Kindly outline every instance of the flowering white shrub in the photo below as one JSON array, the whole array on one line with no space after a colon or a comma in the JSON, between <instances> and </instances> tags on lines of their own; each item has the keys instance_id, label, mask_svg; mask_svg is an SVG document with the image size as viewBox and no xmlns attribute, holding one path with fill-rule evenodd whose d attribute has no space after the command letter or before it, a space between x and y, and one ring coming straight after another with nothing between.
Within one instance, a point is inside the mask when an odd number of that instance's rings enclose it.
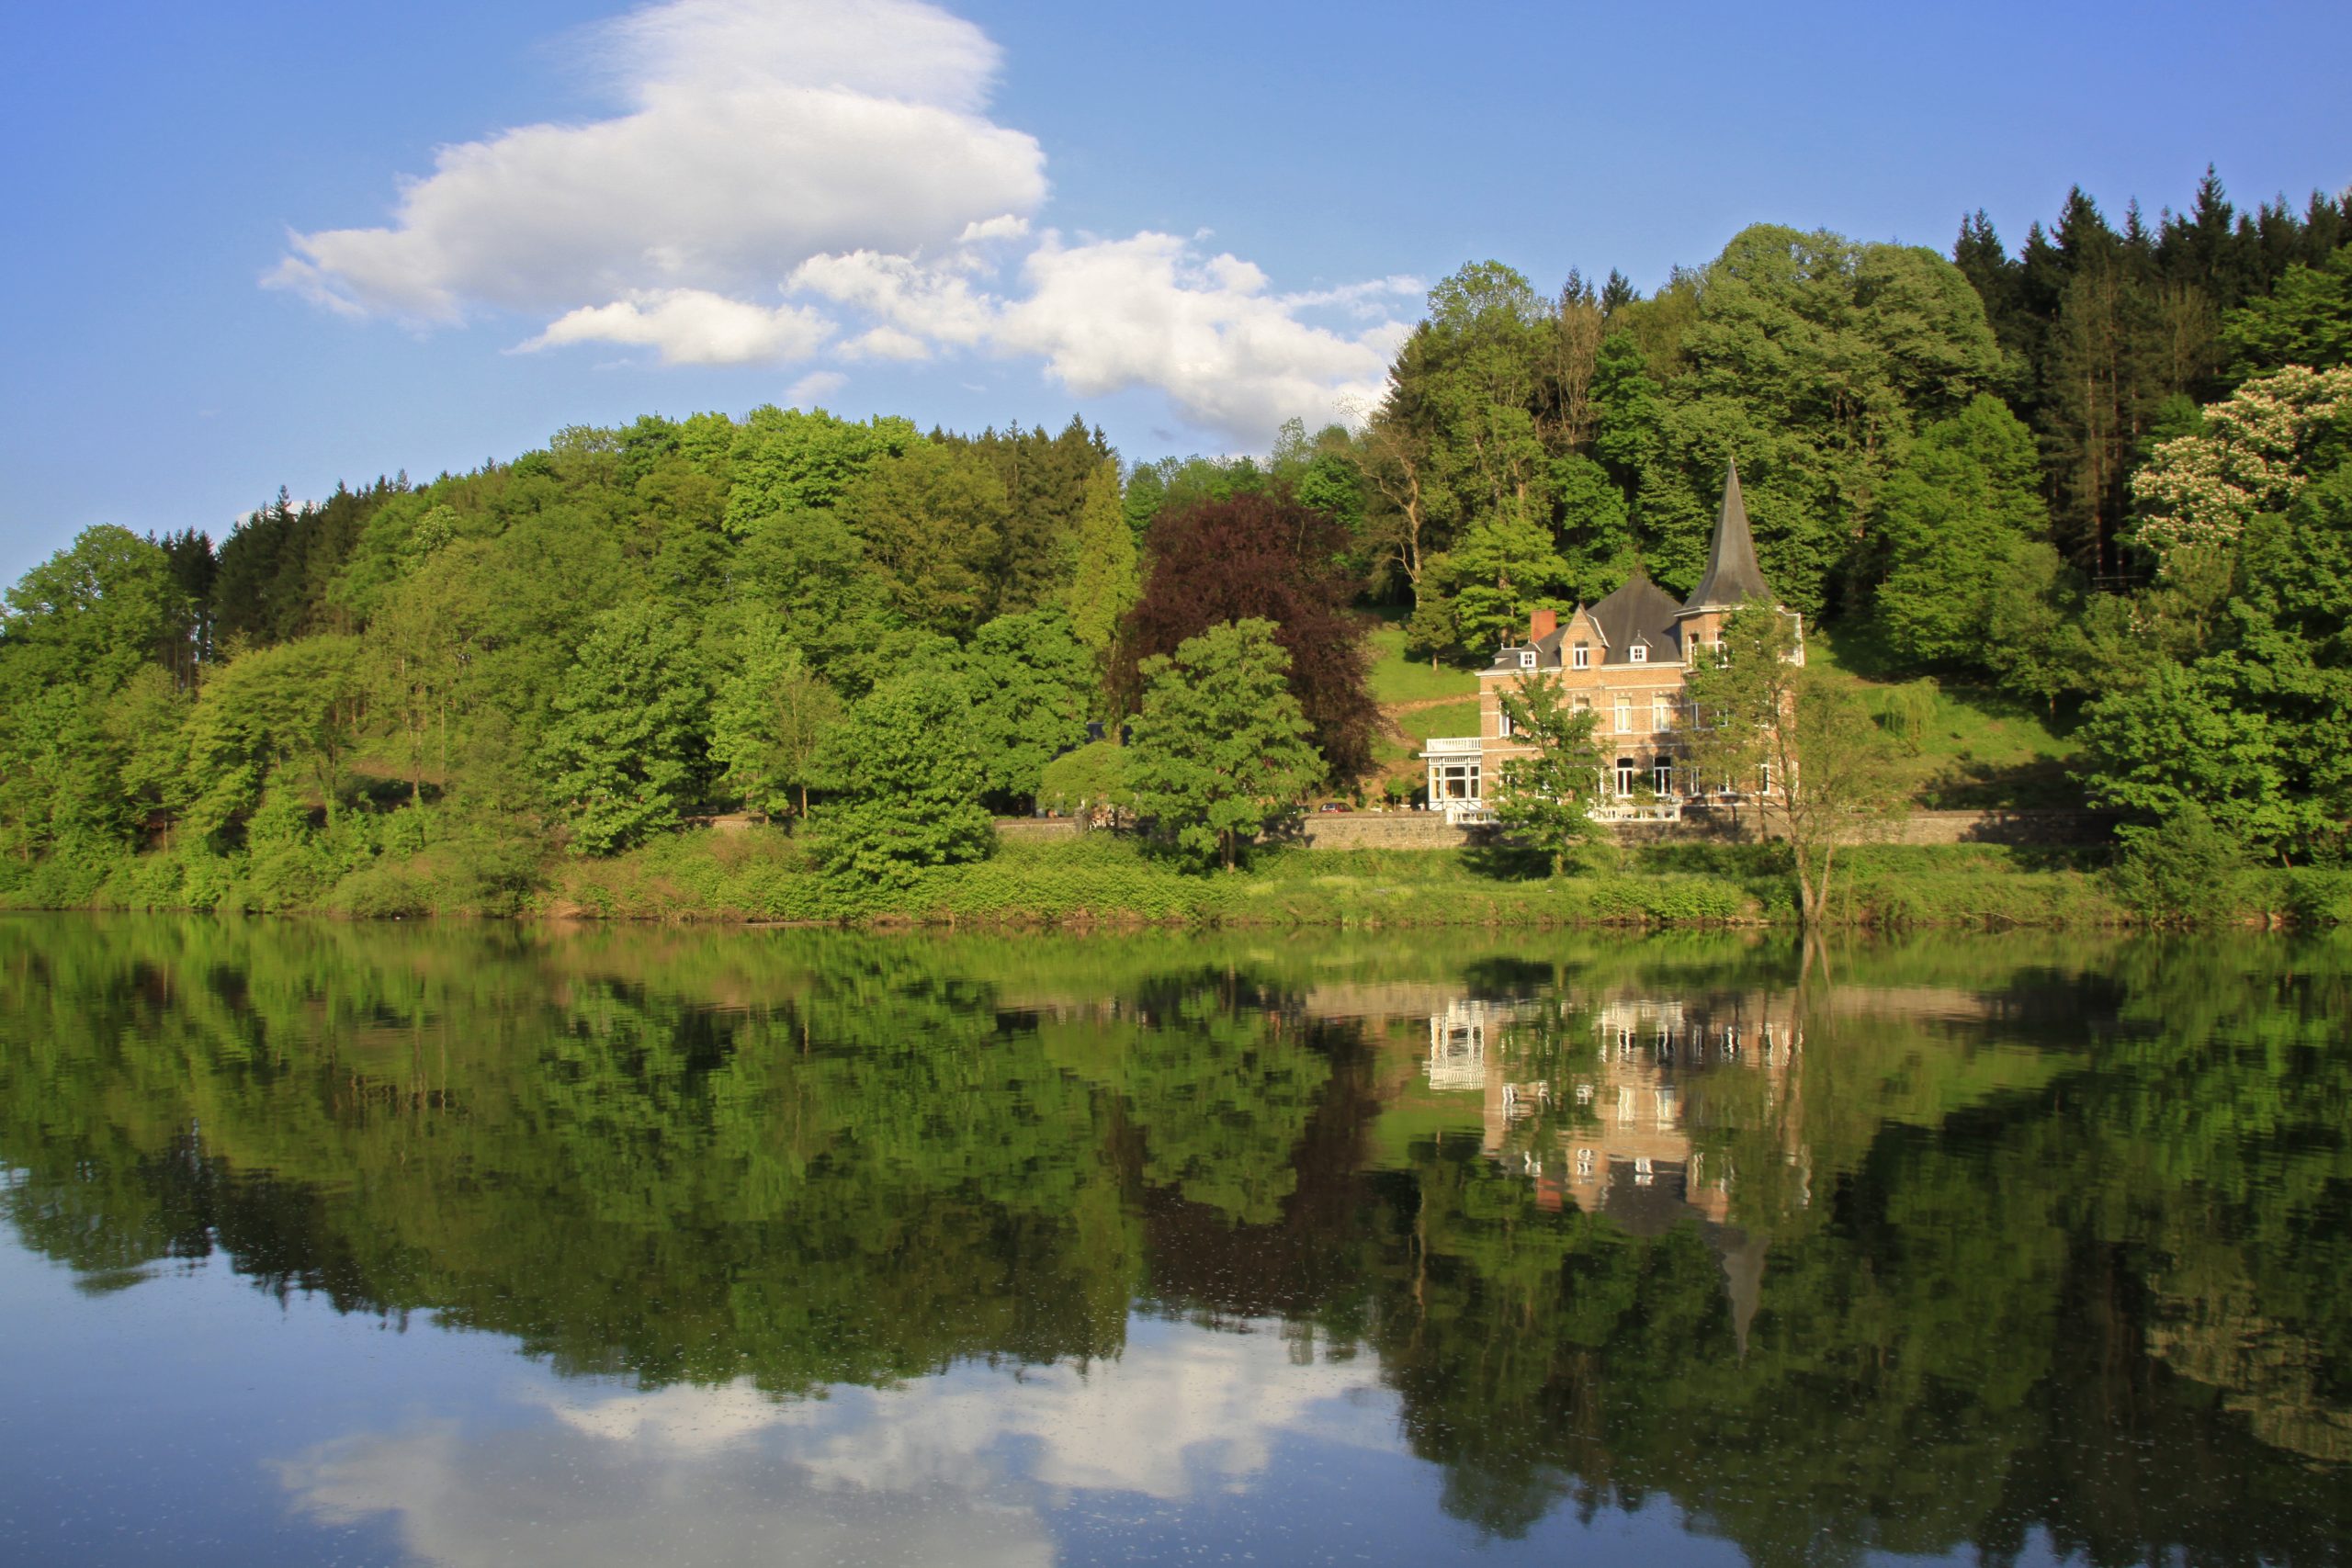
<instances>
[{"instance_id":1,"label":"flowering white shrub","mask_svg":"<svg viewBox=\"0 0 2352 1568\"><path fill-rule=\"evenodd\" d=\"M2163 443L2131 483L2138 512L2137 539L2165 561L2184 546L2230 547L2254 515L2284 510L2311 477L2309 459L2315 437L2340 418L2352 418L2352 367L2319 371L2291 366L2248 381L2225 400L2206 407L2199 432Z\"/></svg>"}]
</instances>

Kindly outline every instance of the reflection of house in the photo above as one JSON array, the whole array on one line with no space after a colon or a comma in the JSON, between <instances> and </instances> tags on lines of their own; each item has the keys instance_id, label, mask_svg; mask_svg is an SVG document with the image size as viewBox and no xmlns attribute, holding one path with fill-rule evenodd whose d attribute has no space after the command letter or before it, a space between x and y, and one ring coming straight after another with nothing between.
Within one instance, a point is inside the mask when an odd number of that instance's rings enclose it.
<instances>
[{"instance_id":1,"label":"reflection of house","mask_svg":"<svg viewBox=\"0 0 2352 1568\"><path fill-rule=\"evenodd\" d=\"M1701 1134L1745 1131L1758 1112L1769 1115L1780 1161L1793 1168L1799 1202L1809 1202L1809 1179L1792 1071L1803 1048L1792 1005L1758 993L1684 1001L1626 998L1603 1001L1595 1015L1597 1054L1589 1065L1554 1081L1525 1074L1512 1030L1533 1010L1508 1003L1460 999L1430 1018L1427 1077L1432 1090L1481 1093L1485 1154L1532 1180L1540 1205L1603 1215L1634 1235L1650 1236L1695 1219L1722 1264L1742 1345L1760 1289L1766 1242L1730 1223L1736 1174L1726 1155L1702 1147Z\"/></svg>"},{"instance_id":2,"label":"reflection of house","mask_svg":"<svg viewBox=\"0 0 2352 1568\"><path fill-rule=\"evenodd\" d=\"M1785 1101L1802 1036L1789 1010L1778 1013L1761 998L1739 998L1709 1005L1639 1000L1610 1001L1598 1013L1598 1068L1573 1076L1569 1091L1590 1116L1560 1135L1568 1167L1567 1191L1586 1212L1605 1211L1624 1195L1668 1191L1714 1224L1726 1224L1735 1173L1720 1156L1714 1169L1693 1144L1693 1130L1715 1124L1709 1089L1726 1087L1716 1076L1729 1068L1757 1075L1765 1105L1780 1107L1784 1154L1801 1165L1800 1122Z\"/></svg>"},{"instance_id":3,"label":"reflection of house","mask_svg":"<svg viewBox=\"0 0 2352 1568\"><path fill-rule=\"evenodd\" d=\"M1698 793L1721 794L1726 782L1691 778L1680 733L1687 721L1684 678L1703 648L1721 649L1724 615L1749 600L1778 601L1760 571L1735 465L1727 475L1704 572L1690 594L1679 603L1637 567L1629 581L1591 606L1577 605L1565 619L1552 608L1534 611L1525 643L1503 646L1481 677L1479 736L1430 739L1424 748L1430 805L1457 818L1482 816L1506 760L1530 753L1501 708L1502 694L1534 678L1555 679L1571 707L1594 713L1603 760L1601 814L1626 818L1666 809ZM1799 660L1803 660L1802 620L1794 615Z\"/></svg>"}]
</instances>

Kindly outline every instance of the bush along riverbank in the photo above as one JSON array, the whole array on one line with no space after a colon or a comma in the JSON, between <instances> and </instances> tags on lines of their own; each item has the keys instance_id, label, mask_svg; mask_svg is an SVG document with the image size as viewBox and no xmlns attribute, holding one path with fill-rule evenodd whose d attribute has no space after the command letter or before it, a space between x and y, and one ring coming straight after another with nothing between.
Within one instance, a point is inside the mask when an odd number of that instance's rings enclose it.
<instances>
[{"instance_id":1,"label":"bush along riverbank","mask_svg":"<svg viewBox=\"0 0 2352 1568\"><path fill-rule=\"evenodd\" d=\"M455 846L379 857L340 878L298 877L246 858L143 856L101 875L21 874L0 884L0 907L322 913L369 919L469 914L551 918L958 926L1091 925L1421 927L1793 924L1796 884L1779 845L1667 844L1590 851L1568 875L1551 876L1540 858L1505 848L1442 851L1261 849L1233 872L1191 870L1109 833L1047 841L1005 841L986 860L913 872L903 883L854 885L827 875L789 833L759 829L672 835L610 859L561 859L533 868L470 864ZM2352 919L2352 872L2304 869L2213 867L2189 888L2109 850L1944 845L1859 847L1844 852L1825 919L1840 928L2085 928L2184 924L2325 927Z\"/></svg>"}]
</instances>

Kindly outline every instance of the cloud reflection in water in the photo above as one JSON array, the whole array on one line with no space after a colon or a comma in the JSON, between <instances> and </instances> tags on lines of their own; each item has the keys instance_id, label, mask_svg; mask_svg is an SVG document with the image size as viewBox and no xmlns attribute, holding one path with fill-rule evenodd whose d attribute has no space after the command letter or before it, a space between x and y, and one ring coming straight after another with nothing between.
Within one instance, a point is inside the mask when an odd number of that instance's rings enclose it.
<instances>
[{"instance_id":1,"label":"cloud reflection in water","mask_svg":"<svg viewBox=\"0 0 2352 1568\"><path fill-rule=\"evenodd\" d=\"M346 1525L390 1513L415 1559L453 1568L499 1564L935 1561L1004 1565L1051 1562L1057 1553L1049 1517L1079 1495L1124 1494L1175 1506L1214 1491L1246 1491L1266 1472L1283 1438L1390 1453L1398 1447L1396 1408L1367 1362L1299 1361L1272 1324L1236 1332L1138 1318L1119 1360L1012 1369L969 1365L892 1389L835 1388L823 1399L776 1401L745 1383L589 1396L559 1382L528 1390L495 1421L437 1421L335 1440L280 1466L299 1509L322 1524Z\"/></svg>"}]
</instances>

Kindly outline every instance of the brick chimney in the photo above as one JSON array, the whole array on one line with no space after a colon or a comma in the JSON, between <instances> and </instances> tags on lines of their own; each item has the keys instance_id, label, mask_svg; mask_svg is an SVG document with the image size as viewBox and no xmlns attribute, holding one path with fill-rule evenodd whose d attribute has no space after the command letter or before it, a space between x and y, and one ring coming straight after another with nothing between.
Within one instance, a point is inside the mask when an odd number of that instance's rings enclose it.
<instances>
[{"instance_id":1,"label":"brick chimney","mask_svg":"<svg viewBox=\"0 0 2352 1568\"><path fill-rule=\"evenodd\" d=\"M1555 632L1557 626L1557 614L1555 609L1544 608L1532 611L1530 643L1537 642Z\"/></svg>"}]
</instances>

